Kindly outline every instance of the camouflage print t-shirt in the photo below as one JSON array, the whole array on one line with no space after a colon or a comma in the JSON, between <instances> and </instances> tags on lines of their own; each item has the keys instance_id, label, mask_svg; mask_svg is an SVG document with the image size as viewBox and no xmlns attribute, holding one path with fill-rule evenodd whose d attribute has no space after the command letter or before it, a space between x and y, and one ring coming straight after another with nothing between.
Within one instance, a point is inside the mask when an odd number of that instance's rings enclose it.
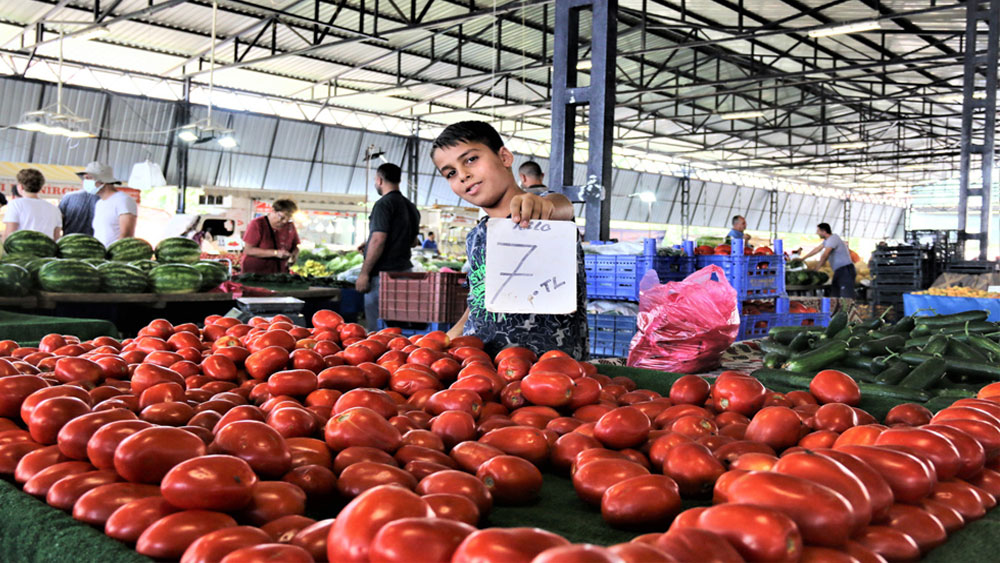
<instances>
[{"instance_id":1,"label":"camouflage print t-shirt","mask_svg":"<svg viewBox=\"0 0 1000 563\"><path fill-rule=\"evenodd\" d=\"M507 346L520 346L528 348L539 354L556 349L561 350L578 360L586 360L589 352L586 312L586 283L583 254L578 235L577 246L577 310L570 315L515 314L493 313L485 309L485 267L487 230L486 223L488 218L484 217L467 235L467 254L469 265L469 317L464 329L464 335L474 335L483 340L487 352L492 356Z\"/></svg>"}]
</instances>

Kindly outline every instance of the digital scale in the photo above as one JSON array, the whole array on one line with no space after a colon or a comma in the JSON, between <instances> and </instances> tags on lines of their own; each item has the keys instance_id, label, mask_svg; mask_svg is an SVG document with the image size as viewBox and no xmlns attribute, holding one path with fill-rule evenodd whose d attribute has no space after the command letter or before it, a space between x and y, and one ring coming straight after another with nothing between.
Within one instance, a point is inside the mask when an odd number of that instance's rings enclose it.
<instances>
[{"instance_id":1,"label":"digital scale","mask_svg":"<svg viewBox=\"0 0 1000 563\"><path fill-rule=\"evenodd\" d=\"M280 314L287 316L298 326L306 326L306 319L301 313L305 303L302 299L287 297L243 297L235 299L237 307L229 311L226 316L237 318L244 322L255 316L259 316L267 318Z\"/></svg>"}]
</instances>

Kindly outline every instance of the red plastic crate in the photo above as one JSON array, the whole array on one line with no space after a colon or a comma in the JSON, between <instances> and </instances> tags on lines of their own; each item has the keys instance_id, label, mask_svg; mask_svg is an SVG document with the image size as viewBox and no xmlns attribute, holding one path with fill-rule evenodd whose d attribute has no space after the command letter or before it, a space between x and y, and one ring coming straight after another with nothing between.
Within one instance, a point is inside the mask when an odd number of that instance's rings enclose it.
<instances>
[{"instance_id":1,"label":"red plastic crate","mask_svg":"<svg viewBox=\"0 0 1000 563\"><path fill-rule=\"evenodd\" d=\"M466 308L469 290L465 274L441 272L415 273L411 272L382 272L380 276L379 317L384 320L429 323L447 323L452 324L460 319Z\"/></svg>"}]
</instances>

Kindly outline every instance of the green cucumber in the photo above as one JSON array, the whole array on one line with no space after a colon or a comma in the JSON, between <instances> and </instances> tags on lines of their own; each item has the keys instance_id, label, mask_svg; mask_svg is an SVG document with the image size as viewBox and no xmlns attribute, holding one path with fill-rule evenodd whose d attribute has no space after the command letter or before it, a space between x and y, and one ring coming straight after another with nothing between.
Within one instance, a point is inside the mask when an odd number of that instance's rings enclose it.
<instances>
[{"instance_id":1,"label":"green cucumber","mask_svg":"<svg viewBox=\"0 0 1000 563\"><path fill-rule=\"evenodd\" d=\"M858 382L862 397L870 398L874 397L878 398L898 400L902 402L924 402L930 399L930 394L925 391L910 388L899 385L893 385L873 383Z\"/></svg>"},{"instance_id":2,"label":"green cucumber","mask_svg":"<svg viewBox=\"0 0 1000 563\"><path fill-rule=\"evenodd\" d=\"M975 347L960 341L958 338L952 338L949 343L947 352L947 356L970 361L985 362L990 361L985 354Z\"/></svg>"},{"instance_id":3,"label":"green cucumber","mask_svg":"<svg viewBox=\"0 0 1000 563\"><path fill-rule=\"evenodd\" d=\"M771 328L768 334L770 339L781 344L789 344L799 333L804 332L819 334L823 332L826 328L813 325L807 326L799 326L777 327Z\"/></svg>"},{"instance_id":4,"label":"green cucumber","mask_svg":"<svg viewBox=\"0 0 1000 563\"><path fill-rule=\"evenodd\" d=\"M946 353L950 339L947 335L935 335L929 339L928 342L921 351L921 353L931 356L939 356Z\"/></svg>"},{"instance_id":5,"label":"green cucumber","mask_svg":"<svg viewBox=\"0 0 1000 563\"><path fill-rule=\"evenodd\" d=\"M886 368L885 362L879 361L875 358L861 354L859 350L855 348L849 348L847 354L840 361L841 364L855 369L866 370L873 375L877 375Z\"/></svg>"},{"instance_id":6,"label":"green cucumber","mask_svg":"<svg viewBox=\"0 0 1000 563\"><path fill-rule=\"evenodd\" d=\"M968 334L969 344L988 356L994 361L1000 360L1000 344L998 344L989 338L984 336Z\"/></svg>"},{"instance_id":7,"label":"green cucumber","mask_svg":"<svg viewBox=\"0 0 1000 563\"><path fill-rule=\"evenodd\" d=\"M868 341L861 344L860 349L861 353L868 356L875 356L884 355L895 352L904 347L906 341L905 337L898 335L894 335L876 340Z\"/></svg>"},{"instance_id":8,"label":"green cucumber","mask_svg":"<svg viewBox=\"0 0 1000 563\"><path fill-rule=\"evenodd\" d=\"M766 386L773 389L808 389L814 376L810 376L784 370L762 368L752 372L751 376L757 379ZM897 386L857 382L863 398L879 398L896 400L904 402L918 402L922 403L930 399L930 394L926 392Z\"/></svg>"},{"instance_id":9,"label":"green cucumber","mask_svg":"<svg viewBox=\"0 0 1000 563\"><path fill-rule=\"evenodd\" d=\"M858 382L876 383L876 375L865 369L861 369L849 366L842 363L831 365L828 369L836 370L846 374Z\"/></svg>"},{"instance_id":10,"label":"green cucumber","mask_svg":"<svg viewBox=\"0 0 1000 563\"><path fill-rule=\"evenodd\" d=\"M846 355L848 347L847 343L841 340L833 340L828 343L820 347L805 353L793 356L782 366L785 370L801 373L819 371L838 361Z\"/></svg>"},{"instance_id":11,"label":"green cucumber","mask_svg":"<svg viewBox=\"0 0 1000 563\"><path fill-rule=\"evenodd\" d=\"M900 386L915 389L923 390L932 387L942 379L948 369L948 363L943 359L934 357L929 359L913 369L899 384Z\"/></svg>"},{"instance_id":12,"label":"green cucumber","mask_svg":"<svg viewBox=\"0 0 1000 563\"><path fill-rule=\"evenodd\" d=\"M951 406L957 399L956 397L948 396L935 396L924 403L923 406L933 413L935 413Z\"/></svg>"},{"instance_id":13,"label":"green cucumber","mask_svg":"<svg viewBox=\"0 0 1000 563\"><path fill-rule=\"evenodd\" d=\"M834 314L824 332L824 336L827 338L832 338L847 327L848 323L848 313L843 309Z\"/></svg>"},{"instance_id":14,"label":"green cucumber","mask_svg":"<svg viewBox=\"0 0 1000 563\"><path fill-rule=\"evenodd\" d=\"M1000 381L1000 368L991 363L972 362L953 358L944 358L947 365L947 373L950 379L966 379L971 378L981 380ZM903 361L914 366L920 365L933 357L926 354L914 352L903 352L898 357Z\"/></svg>"},{"instance_id":15,"label":"green cucumber","mask_svg":"<svg viewBox=\"0 0 1000 563\"><path fill-rule=\"evenodd\" d=\"M987 334L997 331L997 325L993 323L984 321L974 322L949 325L936 331L937 334L945 334L949 335L958 334L972 334L970 333Z\"/></svg>"},{"instance_id":16,"label":"green cucumber","mask_svg":"<svg viewBox=\"0 0 1000 563\"><path fill-rule=\"evenodd\" d=\"M878 375L875 381L876 384L892 385L896 385L906 377L911 370L911 366L905 362L901 361L896 361Z\"/></svg>"},{"instance_id":17,"label":"green cucumber","mask_svg":"<svg viewBox=\"0 0 1000 563\"><path fill-rule=\"evenodd\" d=\"M779 369L773 369L763 368L752 372L751 376L759 380L761 383L770 388L797 389L808 389L813 377L797 373Z\"/></svg>"},{"instance_id":18,"label":"green cucumber","mask_svg":"<svg viewBox=\"0 0 1000 563\"><path fill-rule=\"evenodd\" d=\"M845 327L839 331L832 336L827 339L831 340L847 340L851 335L851 327Z\"/></svg>"},{"instance_id":19,"label":"green cucumber","mask_svg":"<svg viewBox=\"0 0 1000 563\"><path fill-rule=\"evenodd\" d=\"M814 337L812 333L808 332L799 332L789 344L789 349L793 352L800 352L808 349L811 347Z\"/></svg>"},{"instance_id":20,"label":"green cucumber","mask_svg":"<svg viewBox=\"0 0 1000 563\"><path fill-rule=\"evenodd\" d=\"M887 334L898 334L905 335L914 329L916 323L913 316L907 316L902 318L894 325L885 328L881 331Z\"/></svg>"},{"instance_id":21,"label":"green cucumber","mask_svg":"<svg viewBox=\"0 0 1000 563\"><path fill-rule=\"evenodd\" d=\"M921 349L928 344L928 342L931 337L929 336L920 336L922 337L911 338L907 339L904 345L904 349Z\"/></svg>"},{"instance_id":22,"label":"green cucumber","mask_svg":"<svg viewBox=\"0 0 1000 563\"><path fill-rule=\"evenodd\" d=\"M766 339L760 341L758 344L760 348L765 354L770 353L774 353L788 357L792 355L792 353L788 345L776 342Z\"/></svg>"},{"instance_id":23,"label":"green cucumber","mask_svg":"<svg viewBox=\"0 0 1000 563\"><path fill-rule=\"evenodd\" d=\"M763 366L770 368L777 368L787 360L787 356L774 352L765 355L763 359Z\"/></svg>"},{"instance_id":24,"label":"green cucumber","mask_svg":"<svg viewBox=\"0 0 1000 563\"><path fill-rule=\"evenodd\" d=\"M940 327L953 324L980 321L984 321L989 317L988 311L976 310L951 314L934 316L925 316L917 317L915 321L918 326L923 325L931 328Z\"/></svg>"}]
</instances>

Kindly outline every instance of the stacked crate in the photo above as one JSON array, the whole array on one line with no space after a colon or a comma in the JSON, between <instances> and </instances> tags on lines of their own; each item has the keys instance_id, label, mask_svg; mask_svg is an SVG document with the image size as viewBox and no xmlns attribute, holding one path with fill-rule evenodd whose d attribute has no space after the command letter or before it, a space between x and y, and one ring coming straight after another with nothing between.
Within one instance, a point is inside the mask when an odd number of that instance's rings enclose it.
<instances>
[{"instance_id":1,"label":"stacked crate","mask_svg":"<svg viewBox=\"0 0 1000 563\"><path fill-rule=\"evenodd\" d=\"M651 238L644 241L643 255L585 255L585 267L587 278L587 300L611 300L637 302L639 297L639 285L646 272L654 269L661 283L683 280L694 271L693 243L685 243L685 256L658 256L656 250L656 240ZM605 314L588 314L590 352L593 357L622 357L628 355L630 342L636 331L636 316ZM598 245L603 243L593 242L590 245Z\"/></svg>"},{"instance_id":2,"label":"stacked crate","mask_svg":"<svg viewBox=\"0 0 1000 563\"><path fill-rule=\"evenodd\" d=\"M933 255L929 249L911 246L879 247L872 255L869 266L873 278L871 286L872 304L877 307L893 306L896 311L903 311L903 294L927 288L932 284L935 277Z\"/></svg>"}]
</instances>

